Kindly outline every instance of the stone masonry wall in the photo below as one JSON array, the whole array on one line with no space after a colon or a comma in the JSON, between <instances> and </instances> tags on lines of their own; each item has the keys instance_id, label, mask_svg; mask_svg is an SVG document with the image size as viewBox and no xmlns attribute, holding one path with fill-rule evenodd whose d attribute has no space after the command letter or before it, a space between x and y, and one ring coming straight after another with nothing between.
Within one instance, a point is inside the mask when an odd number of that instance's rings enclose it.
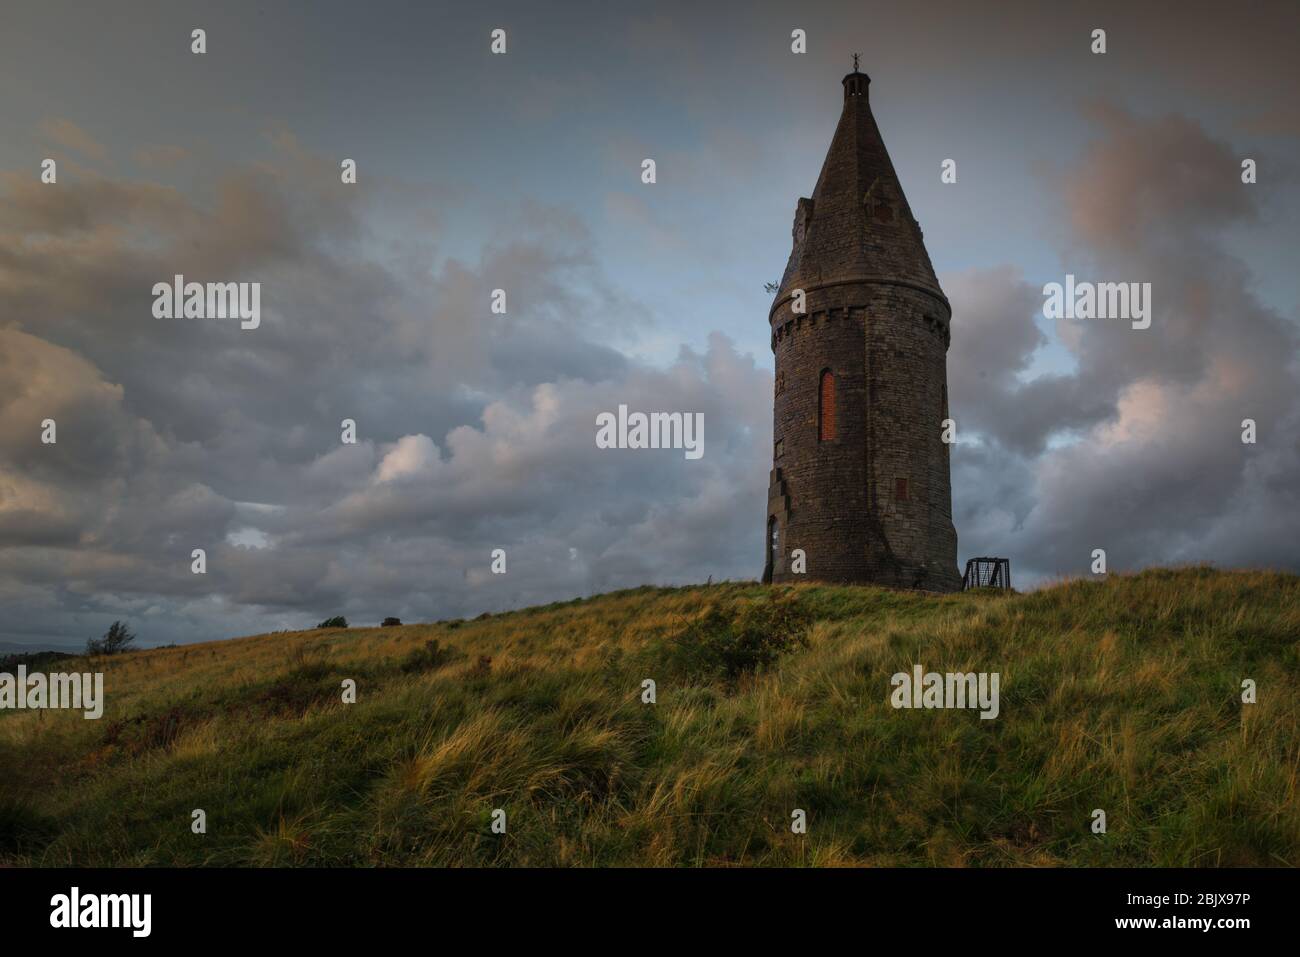
<instances>
[{"instance_id":1,"label":"stone masonry wall","mask_svg":"<svg viewBox=\"0 0 1300 957\"><path fill-rule=\"evenodd\" d=\"M794 315L787 301L772 315L773 347L776 355L777 391L774 401L774 471L768 514L779 522L780 557L771 570L772 581L813 580L864 582L946 591L961 587L956 565L956 537L951 518L948 448L941 440L941 422L944 417L948 306L929 293L901 284L851 282L808 291L807 315ZM836 381L836 435L832 441L818 441L819 389L822 369L831 369ZM798 547L807 554L807 575L790 574L790 552ZM906 497L900 500L898 479L906 479Z\"/></svg>"}]
</instances>

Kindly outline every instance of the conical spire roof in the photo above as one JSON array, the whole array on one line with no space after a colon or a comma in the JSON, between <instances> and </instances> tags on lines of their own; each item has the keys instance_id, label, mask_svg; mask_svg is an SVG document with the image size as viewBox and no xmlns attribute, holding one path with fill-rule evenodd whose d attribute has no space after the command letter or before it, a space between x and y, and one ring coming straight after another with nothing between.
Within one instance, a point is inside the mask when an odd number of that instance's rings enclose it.
<instances>
[{"instance_id":1,"label":"conical spire roof","mask_svg":"<svg viewBox=\"0 0 1300 957\"><path fill-rule=\"evenodd\" d=\"M843 78L844 100L842 113L811 199L799 199L794 226L794 245L776 302L794 290L843 280L892 281L918 286L944 299L922 239L922 232L909 206L869 106L867 75L856 70Z\"/></svg>"}]
</instances>

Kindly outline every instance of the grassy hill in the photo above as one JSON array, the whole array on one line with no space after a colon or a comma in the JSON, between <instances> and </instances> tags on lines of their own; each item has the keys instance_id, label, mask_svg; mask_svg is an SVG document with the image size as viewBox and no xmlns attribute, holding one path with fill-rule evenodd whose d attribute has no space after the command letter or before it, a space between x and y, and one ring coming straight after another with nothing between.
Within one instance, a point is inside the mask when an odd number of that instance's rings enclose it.
<instances>
[{"instance_id":1,"label":"grassy hill","mask_svg":"<svg viewBox=\"0 0 1300 957\"><path fill-rule=\"evenodd\" d=\"M668 589L648 587L463 622L276 634L99 659L108 700L102 720L86 721L77 712L0 712L0 863L54 865L1300 865L1300 577L1266 572L1227 573L1195 568L1065 584L1025 595L976 593L939 597L862 587L721 585ZM1001 715L982 721L975 711L897 710L890 706L890 676L920 663L928 670L1001 673ZM348 677L357 682L358 703L342 704L339 685ZM491 834L492 809L506 809L508 833ZM791 811L806 810L808 834L791 834ZM1242 705L1241 681L1258 683L1258 704ZM194 808L207 811L207 834L190 833ZM1089 831L1095 807L1107 812L1107 834ZM640 701L645 678L657 683L657 704Z\"/></svg>"}]
</instances>

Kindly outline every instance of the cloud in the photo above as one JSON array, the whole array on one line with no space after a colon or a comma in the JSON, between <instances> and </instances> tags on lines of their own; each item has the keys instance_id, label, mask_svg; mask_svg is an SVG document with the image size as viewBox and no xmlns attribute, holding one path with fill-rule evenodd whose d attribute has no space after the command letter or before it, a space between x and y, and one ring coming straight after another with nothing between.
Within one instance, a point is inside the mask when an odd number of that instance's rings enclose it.
<instances>
[{"instance_id":1,"label":"cloud","mask_svg":"<svg viewBox=\"0 0 1300 957\"><path fill-rule=\"evenodd\" d=\"M88 157L98 160L104 159L107 154L106 148L88 133L67 119L57 118L50 118L40 122L39 131L42 138L48 141L80 153Z\"/></svg>"},{"instance_id":2,"label":"cloud","mask_svg":"<svg viewBox=\"0 0 1300 957\"><path fill-rule=\"evenodd\" d=\"M1042 343L1029 318L1041 309L1041 297L1008 269L959 275L950 286L956 316L950 361L956 417L979 433L978 469L956 464L959 529L967 549L1015 556L1032 578L1083 570L1092 548L1106 548L1112 569L1201 559L1241 564L1258 555L1295 569L1300 555L1291 545L1300 531L1293 479L1300 475L1300 401L1296 326L1257 299L1249 267L1234 256L1225 237L1234 225L1258 221L1255 195L1240 183L1237 161L1228 146L1181 116L1144 119L1107 103L1088 111L1098 133L1077 164L1062 172L1057 184L1070 230L1063 269L1083 279L1151 282L1155 307L1151 329L1134 331L1128 323L1061 319L1078 366L1072 374L1020 381L1032 347ZM1015 519L965 526L960 516L976 516L982 502ZM989 495L988 473L994 469L1018 478ZM1259 444L1242 444L1242 419L1258 422Z\"/></svg>"},{"instance_id":3,"label":"cloud","mask_svg":"<svg viewBox=\"0 0 1300 957\"><path fill-rule=\"evenodd\" d=\"M220 178L208 204L154 184L86 177L45 195L12 176L0 198L0 311L20 319L0 329L8 391L0 410L0 576L15 597L13 636L77 636L95 621L153 609L141 634L153 642L307 625L334 611L358 620L439 618L611 587L754 574L770 437L770 374L720 335L661 369L633 361L603 342L645 315L619 294L597 266L582 222L540 205L521 209L514 229L483 247L476 259L393 260L375 253L369 205L317 194L311 157L283 138L279 170L239 169ZM261 281L264 317L255 333L218 320L154 320L149 290L178 272L198 281ZM597 450L595 416L621 404L645 410L700 412L705 416L705 455L694 462L678 451ZM60 420L57 447L39 444L39 422L48 415ZM499 546L509 552L508 576L490 575L490 553ZM488 293L508 289L509 313L491 314ZM207 575L191 574L191 550L207 551ZM341 444L343 418L357 421L358 444Z\"/></svg>"},{"instance_id":4,"label":"cloud","mask_svg":"<svg viewBox=\"0 0 1300 957\"><path fill-rule=\"evenodd\" d=\"M155 169L170 169L191 158L191 152L184 147L173 144L161 144L141 148L135 152L135 161L145 167Z\"/></svg>"}]
</instances>

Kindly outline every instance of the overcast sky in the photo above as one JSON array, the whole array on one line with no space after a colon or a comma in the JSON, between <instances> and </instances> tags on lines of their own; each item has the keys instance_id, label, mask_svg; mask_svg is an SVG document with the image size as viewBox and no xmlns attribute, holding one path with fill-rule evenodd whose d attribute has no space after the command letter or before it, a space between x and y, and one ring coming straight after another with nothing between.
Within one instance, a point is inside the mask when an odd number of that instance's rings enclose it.
<instances>
[{"instance_id":1,"label":"overcast sky","mask_svg":"<svg viewBox=\"0 0 1300 957\"><path fill-rule=\"evenodd\" d=\"M129 3L8 3L0 35L0 639L80 643L124 618L147 645L305 627L338 613L359 624L468 615L638 585L759 576L771 442L772 364L764 287L784 270L797 198L810 195L837 120L851 52L861 52L877 119L953 310L948 382L959 439L951 460L960 556L1006 555L1020 586L1088 572L1093 548L1105 548L1111 570L1184 562L1300 568L1299 278L1300 4L996 3L673 4ZM705 455L595 448L595 415L618 406L705 414ZM1065 278L1152 283L1153 325L1043 318L1043 286ZM152 286L179 273L192 280L261 282L262 323L154 318ZM489 32L507 30L507 54L489 53ZM492 289L507 289L508 314L490 312ZM207 574L191 574L191 549L207 550ZM357 160L357 184L340 183L342 159ZM507 574L490 573L492 549L507 550ZM1092 29L1107 30L1107 54L1090 52ZM191 29L207 30L207 53L191 53ZM1241 183L1242 159L1257 160L1258 183ZM342 419L357 421L357 444L340 442ZM1257 420L1258 442L1242 444L1242 419ZM790 52L793 29L807 31L808 53ZM41 183L43 159L57 161L57 184ZM645 157L658 163L654 186L639 179ZM57 421L57 444L40 442L45 418ZM939 181L946 158L957 161L957 183Z\"/></svg>"}]
</instances>

